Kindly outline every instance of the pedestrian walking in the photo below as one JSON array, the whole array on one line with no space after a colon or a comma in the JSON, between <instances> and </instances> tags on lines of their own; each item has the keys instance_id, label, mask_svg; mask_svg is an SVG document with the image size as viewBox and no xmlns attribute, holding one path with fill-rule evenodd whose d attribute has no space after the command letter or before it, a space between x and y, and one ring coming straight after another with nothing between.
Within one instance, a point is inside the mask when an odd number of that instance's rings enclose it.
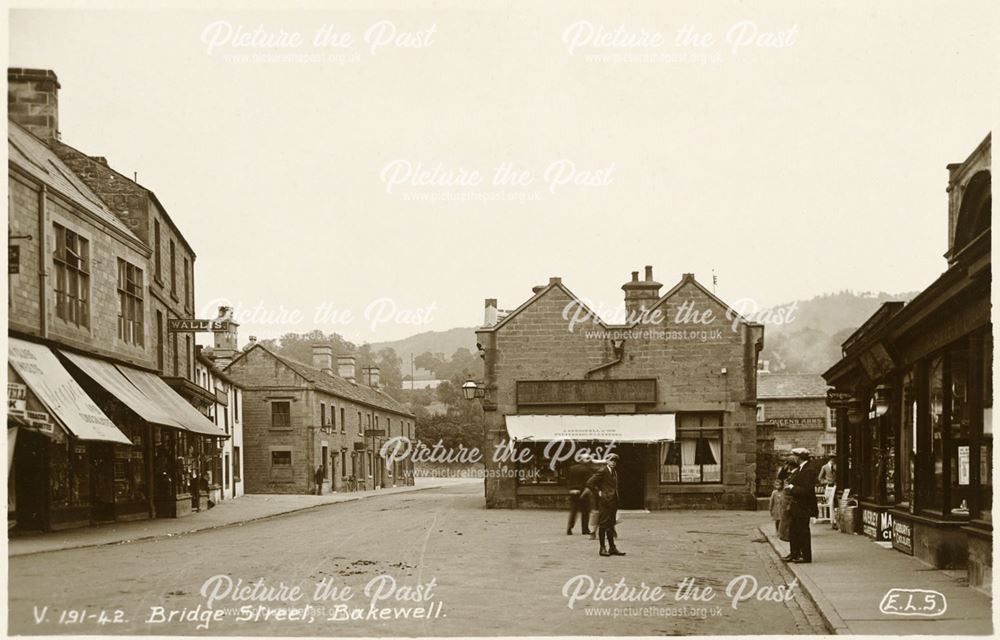
<instances>
[{"instance_id":1,"label":"pedestrian walking","mask_svg":"<svg viewBox=\"0 0 1000 640\"><path fill-rule=\"evenodd\" d=\"M593 473L590 463L590 454L582 453L579 460L571 465L567 473L567 483L569 488L570 510L567 528L567 535L571 535L579 512L581 523L581 535L589 535L589 492L585 497L586 482Z\"/></svg>"},{"instance_id":2,"label":"pedestrian walking","mask_svg":"<svg viewBox=\"0 0 1000 640\"><path fill-rule=\"evenodd\" d=\"M585 500L588 508L588 528L591 541L597 539L599 513L599 502L596 494L590 487L586 485L580 499ZM591 455L588 465L588 478L605 466L606 462L598 459L596 455Z\"/></svg>"},{"instance_id":3,"label":"pedestrian walking","mask_svg":"<svg viewBox=\"0 0 1000 640\"><path fill-rule=\"evenodd\" d=\"M616 469L619 457L616 453L609 453L606 458L606 465L596 473L592 475L586 484L598 498L599 509L598 526L598 535L600 544L599 555L604 556L622 556L627 555L616 547L615 540L617 536L615 528L618 506L618 481Z\"/></svg>"},{"instance_id":4,"label":"pedestrian walking","mask_svg":"<svg viewBox=\"0 0 1000 640\"><path fill-rule=\"evenodd\" d=\"M325 477L324 470L322 466L317 466L314 476L315 484L316 484L315 495L322 495L322 487Z\"/></svg>"},{"instance_id":5,"label":"pedestrian walking","mask_svg":"<svg viewBox=\"0 0 1000 640\"><path fill-rule=\"evenodd\" d=\"M784 490L790 502L790 519L789 536L790 552L783 560L799 563L808 563L812 561L811 544L810 517L818 517L818 508L815 490L817 471L810 461L810 451L804 448L794 448L792 454L798 467L789 473Z\"/></svg>"}]
</instances>

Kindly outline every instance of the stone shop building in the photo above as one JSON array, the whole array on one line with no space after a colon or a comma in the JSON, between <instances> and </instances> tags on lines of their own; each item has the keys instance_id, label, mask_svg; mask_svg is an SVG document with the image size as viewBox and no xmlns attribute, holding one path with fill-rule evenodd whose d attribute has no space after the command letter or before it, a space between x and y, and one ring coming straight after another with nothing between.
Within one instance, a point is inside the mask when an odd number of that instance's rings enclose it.
<instances>
[{"instance_id":1,"label":"stone shop building","mask_svg":"<svg viewBox=\"0 0 1000 640\"><path fill-rule=\"evenodd\" d=\"M744 320L688 273L663 296L649 266L642 281L636 271L624 286L626 323L612 325L599 318L557 278L533 289L533 296L502 318L493 299L486 299L486 320L476 334L485 364L482 401L485 415L486 506L494 508L561 507L568 501L565 472L570 463L549 442L604 450L612 443L620 456L619 477L622 509L711 508L755 509L756 393L757 357L763 345L763 326ZM496 459L495 452L513 442L520 460Z\"/></svg>"},{"instance_id":2,"label":"stone shop building","mask_svg":"<svg viewBox=\"0 0 1000 640\"><path fill-rule=\"evenodd\" d=\"M838 446L838 485L851 489L860 501L862 532L940 568L967 568L969 585L988 591L992 588L992 364L993 344L990 297L991 279L991 139L989 134L963 163L949 165L947 270L909 303L887 302L843 343L843 358L822 375L836 390Z\"/></svg>"}]
</instances>

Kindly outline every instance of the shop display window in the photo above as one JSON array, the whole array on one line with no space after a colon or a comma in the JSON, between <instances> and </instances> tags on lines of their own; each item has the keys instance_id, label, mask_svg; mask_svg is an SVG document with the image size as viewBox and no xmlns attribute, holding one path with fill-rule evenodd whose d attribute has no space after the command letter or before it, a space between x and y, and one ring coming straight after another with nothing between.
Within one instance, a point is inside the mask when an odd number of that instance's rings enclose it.
<instances>
[{"instance_id":1,"label":"shop display window","mask_svg":"<svg viewBox=\"0 0 1000 640\"><path fill-rule=\"evenodd\" d=\"M927 479L928 483L927 502L920 506L932 509L936 512L941 512L944 507L944 416L944 363L940 356L931 361L928 372L930 422L930 449L929 453L930 473Z\"/></svg>"},{"instance_id":2,"label":"shop display window","mask_svg":"<svg viewBox=\"0 0 1000 640\"><path fill-rule=\"evenodd\" d=\"M965 515L969 514L969 500L972 480L971 476L972 450L970 439L969 391L968 387L969 377L968 343L964 339L949 349L947 358L948 374L948 419L949 483L949 503L948 508L953 515Z\"/></svg>"},{"instance_id":3,"label":"shop display window","mask_svg":"<svg viewBox=\"0 0 1000 640\"><path fill-rule=\"evenodd\" d=\"M915 488L914 484L916 459L918 412L916 379L912 369L904 375L901 383L900 406L900 415L901 423L899 449L899 464L898 475L900 484L899 501L906 505L913 505Z\"/></svg>"},{"instance_id":4,"label":"shop display window","mask_svg":"<svg viewBox=\"0 0 1000 640\"><path fill-rule=\"evenodd\" d=\"M552 468L551 460L545 457L545 449L548 443L544 442L534 442L518 445L517 464L518 483L522 485L555 485L564 484L566 471L571 461L560 461L555 464L555 469ZM524 451L530 451L530 455Z\"/></svg>"},{"instance_id":5,"label":"shop display window","mask_svg":"<svg viewBox=\"0 0 1000 640\"><path fill-rule=\"evenodd\" d=\"M991 328L983 333L981 344L981 355L980 359L982 366L979 378L980 384L980 396L982 400L982 431L978 444L979 484L978 491L978 517L983 520L992 521L992 371L992 353L993 345Z\"/></svg>"}]
</instances>

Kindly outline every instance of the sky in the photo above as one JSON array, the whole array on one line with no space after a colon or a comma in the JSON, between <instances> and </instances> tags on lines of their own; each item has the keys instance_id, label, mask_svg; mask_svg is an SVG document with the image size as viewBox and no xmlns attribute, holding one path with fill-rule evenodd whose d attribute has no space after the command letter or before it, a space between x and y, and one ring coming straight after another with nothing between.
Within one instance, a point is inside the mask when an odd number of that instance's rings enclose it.
<instances>
[{"instance_id":1,"label":"sky","mask_svg":"<svg viewBox=\"0 0 1000 640\"><path fill-rule=\"evenodd\" d=\"M198 316L212 318L219 303L234 305L242 336L272 337L319 328L357 342L393 340L420 332L481 324L484 298L498 298L500 308L515 309L553 275L598 309L621 305L621 285L649 263L665 291L689 271L709 287L715 272L719 297L765 307L842 289L900 292L921 290L944 270L947 244L947 163L962 162L990 130L998 84L992 3L721 2L577 3L482 2L413 2L291 8L253 8L101 10L14 9L9 17L11 66L53 69L60 79L60 130L64 141L109 163L156 193L197 254L195 280Z\"/></svg>"}]
</instances>

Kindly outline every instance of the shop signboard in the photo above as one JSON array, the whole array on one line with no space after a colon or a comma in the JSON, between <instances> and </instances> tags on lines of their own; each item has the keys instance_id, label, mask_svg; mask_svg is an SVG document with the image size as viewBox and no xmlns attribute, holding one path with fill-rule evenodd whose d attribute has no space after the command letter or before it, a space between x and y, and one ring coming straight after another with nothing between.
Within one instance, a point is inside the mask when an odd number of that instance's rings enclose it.
<instances>
[{"instance_id":1,"label":"shop signboard","mask_svg":"<svg viewBox=\"0 0 1000 640\"><path fill-rule=\"evenodd\" d=\"M168 319L168 333L207 332L224 332L229 331L229 321L225 319L205 319L183 318Z\"/></svg>"},{"instance_id":2,"label":"shop signboard","mask_svg":"<svg viewBox=\"0 0 1000 640\"><path fill-rule=\"evenodd\" d=\"M43 433L50 434L54 432L54 426L48 413L37 411L26 411L26 420L34 428Z\"/></svg>"},{"instance_id":3,"label":"shop signboard","mask_svg":"<svg viewBox=\"0 0 1000 640\"><path fill-rule=\"evenodd\" d=\"M957 447L958 463L958 484L964 486L970 484L970 447L967 445L962 445Z\"/></svg>"},{"instance_id":4,"label":"shop signboard","mask_svg":"<svg viewBox=\"0 0 1000 640\"><path fill-rule=\"evenodd\" d=\"M26 409L27 391L27 386L23 384L12 382L8 382L8 412L22 415Z\"/></svg>"},{"instance_id":5,"label":"shop signboard","mask_svg":"<svg viewBox=\"0 0 1000 640\"><path fill-rule=\"evenodd\" d=\"M913 555L912 537L913 535L912 526L912 522L898 519L895 519L892 526L892 542L894 548L910 555Z\"/></svg>"},{"instance_id":6,"label":"shop signboard","mask_svg":"<svg viewBox=\"0 0 1000 640\"><path fill-rule=\"evenodd\" d=\"M874 540L882 542L887 542L892 540L893 526L893 520L892 515L885 510L867 508L863 508L862 513L862 528L864 535Z\"/></svg>"},{"instance_id":7,"label":"shop signboard","mask_svg":"<svg viewBox=\"0 0 1000 640\"><path fill-rule=\"evenodd\" d=\"M834 389L829 389L827 392L827 396L826 403L828 407L835 408L844 408L848 407L856 402L852 392L839 391Z\"/></svg>"}]
</instances>

